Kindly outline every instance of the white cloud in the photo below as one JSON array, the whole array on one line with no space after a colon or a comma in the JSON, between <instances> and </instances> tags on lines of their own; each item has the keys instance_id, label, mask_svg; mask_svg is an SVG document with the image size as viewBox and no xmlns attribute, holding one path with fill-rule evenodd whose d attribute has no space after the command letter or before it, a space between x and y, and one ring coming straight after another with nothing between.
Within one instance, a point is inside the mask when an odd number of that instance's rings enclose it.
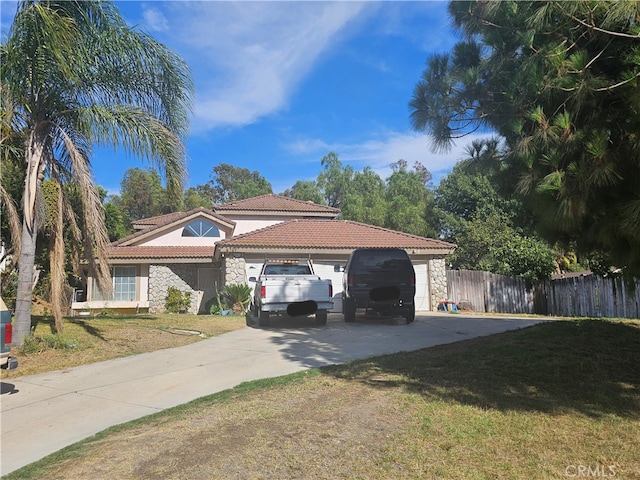
<instances>
[{"instance_id":1,"label":"white cloud","mask_svg":"<svg viewBox=\"0 0 640 480\"><path fill-rule=\"evenodd\" d=\"M288 100L301 80L309 73L322 54L339 41L347 25L356 20L364 9L375 8L362 3L348 2L178 2L164 5L164 17L154 8L146 9L145 28L162 28L162 19L170 18L171 31L164 31L160 40L168 43L192 65L197 89L192 129L194 133L205 132L217 127L248 125L262 117L286 108Z\"/></svg>"},{"instance_id":2,"label":"white cloud","mask_svg":"<svg viewBox=\"0 0 640 480\"><path fill-rule=\"evenodd\" d=\"M456 163L467 156L465 150L472 141L491 137L491 133L483 134L472 134L456 141L449 152L436 154L431 151L428 135L411 132L407 133L397 132L386 132L370 139L363 139L361 143L345 144L331 144L318 139L300 139L285 146L287 151L294 155L302 155L307 156L316 160L330 151L336 152L343 164L349 164L359 170L365 167L369 166L384 179L390 175L391 171L390 165L402 159L406 161L410 167L416 162L420 162L433 174L435 182L451 171Z\"/></svg>"},{"instance_id":3,"label":"white cloud","mask_svg":"<svg viewBox=\"0 0 640 480\"><path fill-rule=\"evenodd\" d=\"M143 6L143 13L144 23L149 30L154 32L158 32L167 31L169 28L169 23L167 19L161 11L156 8L154 8Z\"/></svg>"}]
</instances>

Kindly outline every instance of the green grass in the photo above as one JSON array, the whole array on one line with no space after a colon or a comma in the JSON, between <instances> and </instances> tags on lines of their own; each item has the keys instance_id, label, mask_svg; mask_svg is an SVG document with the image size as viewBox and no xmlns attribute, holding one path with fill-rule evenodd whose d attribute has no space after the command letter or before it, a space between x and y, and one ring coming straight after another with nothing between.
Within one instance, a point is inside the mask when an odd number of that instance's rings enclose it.
<instances>
[{"instance_id":1,"label":"green grass","mask_svg":"<svg viewBox=\"0 0 640 480\"><path fill-rule=\"evenodd\" d=\"M108 430L9 475L6 479L66 478L64 472L77 462L104 464L108 449L134 451L148 433L169 432L181 448L158 451L152 462L157 469L180 465L182 478L340 478L548 479L578 477L578 471L616 478L640 480L640 321L576 320L544 323L517 331L411 352L394 354L240 385L235 388ZM129 478L150 478L141 465L152 461L143 457L126 466ZM242 433L240 442L229 448L230 437L217 421L234 418L230 428ZM181 446L197 444L204 437L209 446L199 455L187 457ZM371 437L372 427L383 433ZM273 447L261 449L257 440ZM184 433L184 424L195 432Z\"/></svg>"}]
</instances>

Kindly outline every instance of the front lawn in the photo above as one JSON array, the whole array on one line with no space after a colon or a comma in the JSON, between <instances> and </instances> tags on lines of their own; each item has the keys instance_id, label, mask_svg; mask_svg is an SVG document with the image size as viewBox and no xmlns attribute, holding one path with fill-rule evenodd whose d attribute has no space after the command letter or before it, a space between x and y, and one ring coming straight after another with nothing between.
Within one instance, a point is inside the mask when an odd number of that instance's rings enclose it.
<instances>
[{"instance_id":1,"label":"front lawn","mask_svg":"<svg viewBox=\"0 0 640 480\"><path fill-rule=\"evenodd\" d=\"M18 357L19 366L16 370L8 372L2 369L2 379L62 369L85 364L167 348L181 346L247 326L245 317L180 314L145 314L124 316L101 316L86 318L75 317L65 319L63 335L53 334L54 320L50 317L32 316L32 335L21 349L13 349L12 354Z\"/></svg>"},{"instance_id":2,"label":"front lawn","mask_svg":"<svg viewBox=\"0 0 640 480\"><path fill-rule=\"evenodd\" d=\"M108 430L11 474L6 478L35 479L115 478L124 479L254 479L267 478L290 479L521 479L604 478L640 479L640 321L579 320L541 323L530 328L412 352L395 354L250 383Z\"/></svg>"}]
</instances>

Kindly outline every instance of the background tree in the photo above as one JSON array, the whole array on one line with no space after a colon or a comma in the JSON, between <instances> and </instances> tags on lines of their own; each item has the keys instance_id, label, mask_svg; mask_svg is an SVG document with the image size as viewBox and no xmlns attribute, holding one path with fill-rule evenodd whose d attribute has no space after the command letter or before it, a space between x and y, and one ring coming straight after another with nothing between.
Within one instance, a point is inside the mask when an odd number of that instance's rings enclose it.
<instances>
[{"instance_id":1,"label":"background tree","mask_svg":"<svg viewBox=\"0 0 640 480\"><path fill-rule=\"evenodd\" d=\"M213 168L211 175L211 179L208 183L214 195L214 204L221 204L237 200L245 199L261 195L273 193L271 184L257 171L252 172L248 169L240 167L235 167L229 164L222 163Z\"/></svg>"},{"instance_id":2,"label":"background tree","mask_svg":"<svg viewBox=\"0 0 640 480\"><path fill-rule=\"evenodd\" d=\"M354 172L351 166L344 167L337 154L333 152L330 152L322 158L321 163L323 169L319 174L317 178L317 184L324 193L326 205L336 208L341 208L353 177Z\"/></svg>"},{"instance_id":3,"label":"background tree","mask_svg":"<svg viewBox=\"0 0 640 480\"><path fill-rule=\"evenodd\" d=\"M291 188L284 191L282 195L287 197L305 201L310 201L322 205L326 203L322 192L317 182L315 181L304 181L298 180Z\"/></svg>"},{"instance_id":4,"label":"background tree","mask_svg":"<svg viewBox=\"0 0 640 480\"><path fill-rule=\"evenodd\" d=\"M112 242L129 235L132 231L127 225L125 218L119 205L119 196L109 196L107 190L98 185L97 189L103 205L105 216L105 227L106 227L109 239Z\"/></svg>"},{"instance_id":5,"label":"background tree","mask_svg":"<svg viewBox=\"0 0 640 480\"><path fill-rule=\"evenodd\" d=\"M419 163L411 170L407 170L407 162L402 159L391 165L393 172L386 181L387 217L385 224L387 228L422 236L436 236L434 225L427 221L429 211L433 206L433 193L427 187L431 179L431 174Z\"/></svg>"},{"instance_id":6,"label":"background tree","mask_svg":"<svg viewBox=\"0 0 640 480\"><path fill-rule=\"evenodd\" d=\"M465 39L446 54L433 55L416 87L410 105L413 128L430 133L434 148L447 148L453 139L487 127L504 138L506 149L504 158L513 176L513 194L520 194L535 214L537 229L551 243L574 244L579 253L603 252L619 266L626 266L629 273L640 273L640 145L637 134L640 126L638 82L640 67L639 2L593 1L580 0L549 2L450 2L449 12L455 26Z\"/></svg>"},{"instance_id":7,"label":"background tree","mask_svg":"<svg viewBox=\"0 0 640 480\"><path fill-rule=\"evenodd\" d=\"M24 148L25 181L22 199L22 231L14 330L14 341L18 347L30 333L33 278L37 234L44 223L39 205L43 203L42 180L46 178L58 187L56 216L50 232L55 236L53 254L57 265L64 264L60 243L65 218L71 227L67 232L74 237L71 244L80 247L101 289L111 290L107 254L108 241L100 195L92 180L90 167L91 147L95 144L122 146L131 154L152 160L166 176L168 188L172 195L180 196L185 172L185 152L181 138L187 131L192 84L188 67L179 57L147 35L129 28L113 3L86 1L21 1L6 41L0 48L2 97L12 103L2 109L2 124L27 139ZM66 184L76 185L82 203L83 231L80 235L66 190L60 187ZM58 291L63 278L52 274L52 291Z\"/></svg>"},{"instance_id":8,"label":"background tree","mask_svg":"<svg viewBox=\"0 0 640 480\"><path fill-rule=\"evenodd\" d=\"M122 214L128 229L130 229L133 221L169 213L175 210L168 200L170 196L163 186L159 174L154 170L145 170L137 168L131 168L126 171L120 184L120 196L114 195L111 198L111 203L118 206ZM181 202L173 202L174 206Z\"/></svg>"},{"instance_id":9,"label":"background tree","mask_svg":"<svg viewBox=\"0 0 640 480\"><path fill-rule=\"evenodd\" d=\"M184 194L184 201L183 199L184 209L187 211L198 207L202 207L210 209L215 205L214 196L213 192L210 186L205 184L206 185L198 185L187 189Z\"/></svg>"},{"instance_id":10,"label":"background tree","mask_svg":"<svg viewBox=\"0 0 640 480\"><path fill-rule=\"evenodd\" d=\"M481 214L472 216L470 220L464 222L464 227L456 238L458 247L450 259L454 268L487 271L503 275L524 277L530 283L549 277L555 270L555 253L547 243L536 238L522 235L512 226L506 216L495 213L487 215Z\"/></svg>"},{"instance_id":11,"label":"background tree","mask_svg":"<svg viewBox=\"0 0 640 480\"><path fill-rule=\"evenodd\" d=\"M369 167L365 167L362 172L355 171L347 188L342 202L341 217L346 220L351 220L378 226L385 226L387 217L386 186L384 181Z\"/></svg>"},{"instance_id":12,"label":"background tree","mask_svg":"<svg viewBox=\"0 0 640 480\"><path fill-rule=\"evenodd\" d=\"M553 249L536 235L531 222L531 217L519 198L502 196L499 187L501 183L500 153L492 148L484 149L485 142L476 142L467 149L468 158L457 163L452 172L442 179L435 191L436 216L441 238L457 244L457 249L448 259L454 268L488 271L499 274L524 277L530 282L548 277L555 269ZM494 145L492 140L486 140L488 146Z\"/></svg>"}]
</instances>

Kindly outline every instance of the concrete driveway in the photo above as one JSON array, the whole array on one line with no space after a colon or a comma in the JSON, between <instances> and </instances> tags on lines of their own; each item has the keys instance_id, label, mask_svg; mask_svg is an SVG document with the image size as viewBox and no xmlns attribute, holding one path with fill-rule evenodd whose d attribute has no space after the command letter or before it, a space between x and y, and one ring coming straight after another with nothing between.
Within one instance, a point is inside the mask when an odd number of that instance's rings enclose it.
<instances>
[{"instance_id":1,"label":"concrete driveway","mask_svg":"<svg viewBox=\"0 0 640 480\"><path fill-rule=\"evenodd\" d=\"M1 475L6 474L109 427L135 419L233 387L243 382L283 375L310 368L402 351L409 351L530 326L542 320L536 319L457 315L431 312L417 315L415 323L395 325L387 319L359 319L354 323L344 323L340 314L330 314L327 326L315 327L310 320L298 321L294 319L274 320L270 328L246 328L183 347L165 350L42 374L11 379L1 384Z\"/></svg>"}]
</instances>

